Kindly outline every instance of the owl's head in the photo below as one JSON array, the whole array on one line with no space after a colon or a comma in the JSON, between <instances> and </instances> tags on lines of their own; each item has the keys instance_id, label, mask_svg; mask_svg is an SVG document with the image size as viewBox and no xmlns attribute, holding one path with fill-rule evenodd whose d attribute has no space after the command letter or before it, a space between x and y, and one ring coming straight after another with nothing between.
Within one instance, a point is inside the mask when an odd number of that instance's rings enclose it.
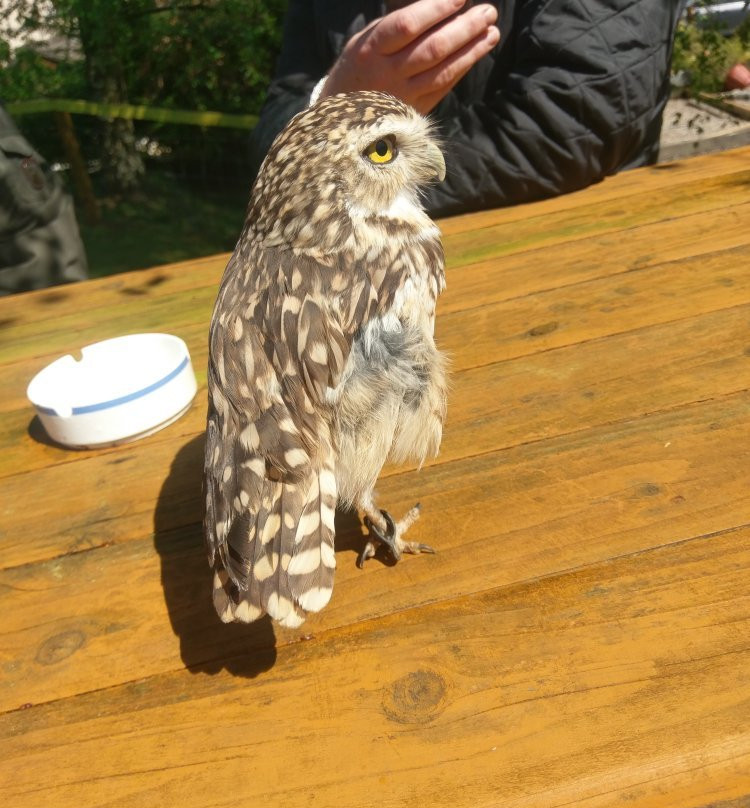
<instances>
[{"instance_id":1,"label":"owl's head","mask_svg":"<svg viewBox=\"0 0 750 808\"><path fill-rule=\"evenodd\" d=\"M412 108L392 96L370 91L337 95L325 99L295 116L275 140L262 166L254 187L249 212L249 226L264 242L303 247L307 244L341 241L352 226L352 219L382 217L398 220L403 211L418 209L418 190L428 183L442 180L445 175L445 163L428 121Z\"/></svg>"}]
</instances>

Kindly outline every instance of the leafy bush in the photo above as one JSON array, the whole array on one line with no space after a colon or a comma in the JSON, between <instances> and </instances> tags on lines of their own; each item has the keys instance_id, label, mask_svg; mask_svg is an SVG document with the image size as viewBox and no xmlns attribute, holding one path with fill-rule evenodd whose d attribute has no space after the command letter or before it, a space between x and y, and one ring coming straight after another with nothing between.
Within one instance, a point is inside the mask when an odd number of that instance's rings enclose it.
<instances>
[{"instance_id":1,"label":"leafy bush","mask_svg":"<svg viewBox=\"0 0 750 808\"><path fill-rule=\"evenodd\" d=\"M0 96L5 102L33 98L63 97L98 99L106 78L115 83L123 101L163 107L251 113L259 108L271 74L279 41L286 0L205 0L199 3L168 4L154 0L56 0L53 6L46 0L8 0L6 9L18 11L25 32L64 37L80 43L82 52L54 64L28 48L21 49L12 57L0 22Z\"/></svg>"},{"instance_id":2,"label":"leafy bush","mask_svg":"<svg viewBox=\"0 0 750 808\"><path fill-rule=\"evenodd\" d=\"M750 19L746 19L729 37L722 31L718 21L709 17L689 16L678 24L675 39L672 63L672 72L687 71L691 76L690 92L716 92L722 89L727 71L735 64L750 60Z\"/></svg>"},{"instance_id":3,"label":"leafy bush","mask_svg":"<svg viewBox=\"0 0 750 808\"><path fill-rule=\"evenodd\" d=\"M12 55L1 35L11 29L0 19L0 98L5 102L38 98L66 97L113 103L123 102L175 109L252 113L259 111L273 69L287 0L206 0L173 4L155 0L21 0L6 0L5 10L16 11L24 32L76 43L67 58L54 62L39 55L36 48L22 48ZM219 185L246 174L248 132L158 124L135 122L135 137L156 140L162 145L163 163L181 175L204 184ZM77 116L74 125L85 156L112 166L124 149L132 151L132 138L113 145L111 124L85 116ZM29 138L50 161L64 161L51 115L27 115L19 122Z\"/></svg>"}]
</instances>

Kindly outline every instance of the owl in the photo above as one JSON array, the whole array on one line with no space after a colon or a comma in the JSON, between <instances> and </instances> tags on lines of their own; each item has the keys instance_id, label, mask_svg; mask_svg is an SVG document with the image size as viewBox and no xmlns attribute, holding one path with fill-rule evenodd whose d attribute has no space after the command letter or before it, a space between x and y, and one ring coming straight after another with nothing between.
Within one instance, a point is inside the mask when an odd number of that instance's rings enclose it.
<instances>
[{"instance_id":1,"label":"owl","mask_svg":"<svg viewBox=\"0 0 750 808\"><path fill-rule=\"evenodd\" d=\"M328 97L295 116L273 143L253 188L244 227L222 278L210 326L208 378L209 399L205 451L205 535L214 578L214 603L221 620L250 622L266 614L286 627L299 627L308 613L320 611L331 598L335 566L334 515L337 504L361 509L370 534L358 561L360 567L382 543L397 561L403 553L434 552L428 546L403 537L420 512L417 504L398 521L376 506L374 487L384 462L422 461L438 452L446 408L446 364L434 341L435 302L444 285L444 260L439 231L420 205L420 189L445 176L445 162L427 120L396 98L374 91Z\"/></svg>"}]
</instances>

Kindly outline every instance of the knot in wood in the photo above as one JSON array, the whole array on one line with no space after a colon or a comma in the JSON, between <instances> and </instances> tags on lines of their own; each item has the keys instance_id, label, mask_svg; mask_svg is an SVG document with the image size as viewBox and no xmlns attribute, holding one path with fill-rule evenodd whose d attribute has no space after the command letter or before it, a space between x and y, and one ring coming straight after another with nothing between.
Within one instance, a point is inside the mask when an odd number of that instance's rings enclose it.
<instances>
[{"instance_id":1,"label":"knot in wood","mask_svg":"<svg viewBox=\"0 0 750 808\"><path fill-rule=\"evenodd\" d=\"M405 724L416 724L428 723L441 714L445 706L446 682L439 674L429 670L417 670L398 679L386 688L383 699L383 710L390 720Z\"/></svg>"},{"instance_id":2,"label":"knot in wood","mask_svg":"<svg viewBox=\"0 0 750 808\"><path fill-rule=\"evenodd\" d=\"M44 665L52 665L60 662L72 655L85 644L86 637L84 633L78 630L70 630L52 636L42 643L38 650L35 658L38 663Z\"/></svg>"}]
</instances>

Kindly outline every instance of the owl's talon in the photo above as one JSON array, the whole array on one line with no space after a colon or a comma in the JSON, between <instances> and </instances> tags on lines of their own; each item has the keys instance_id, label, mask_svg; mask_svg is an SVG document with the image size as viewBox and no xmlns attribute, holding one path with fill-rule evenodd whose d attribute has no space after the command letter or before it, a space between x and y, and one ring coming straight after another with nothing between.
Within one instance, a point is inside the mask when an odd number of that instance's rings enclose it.
<instances>
[{"instance_id":1,"label":"owl's talon","mask_svg":"<svg viewBox=\"0 0 750 808\"><path fill-rule=\"evenodd\" d=\"M370 541L368 541L359 555L356 562L358 568L362 569L366 560L373 557L375 554L375 548L374 544Z\"/></svg>"},{"instance_id":2,"label":"owl's talon","mask_svg":"<svg viewBox=\"0 0 750 808\"><path fill-rule=\"evenodd\" d=\"M380 512L385 523L385 531L378 527L369 516L364 516L364 523L368 530L370 536L386 547L396 562L401 559L401 551L399 545L397 528L393 519L387 511L381 509ZM372 557L375 553L373 542L369 539L358 560L358 566L362 567L366 559ZM372 549L367 556L368 547Z\"/></svg>"},{"instance_id":3,"label":"owl's talon","mask_svg":"<svg viewBox=\"0 0 750 808\"><path fill-rule=\"evenodd\" d=\"M385 523L385 532L372 521L369 516L364 516L364 522L369 532L377 538L381 542L390 545L395 537L396 531L396 525L393 519L387 511L381 509L380 512Z\"/></svg>"}]
</instances>

